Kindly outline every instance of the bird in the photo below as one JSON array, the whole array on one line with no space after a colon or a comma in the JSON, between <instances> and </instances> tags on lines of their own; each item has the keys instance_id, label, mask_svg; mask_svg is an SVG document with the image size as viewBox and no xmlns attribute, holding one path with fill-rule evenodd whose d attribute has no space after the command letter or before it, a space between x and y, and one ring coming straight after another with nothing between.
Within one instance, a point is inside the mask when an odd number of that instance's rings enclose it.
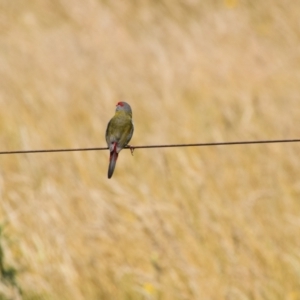
<instances>
[{"instance_id":1,"label":"bird","mask_svg":"<svg viewBox=\"0 0 300 300\"><path fill-rule=\"evenodd\" d=\"M132 137L134 129L132 118L132 111L130 105L126 102L118 102L116 105L115 115L113 117L108 123L105 136L108 148L110 152L108 172L108 178L112 177L116 164L118 157L119 152L128 144Z\"/></svg>"}]
</instances>

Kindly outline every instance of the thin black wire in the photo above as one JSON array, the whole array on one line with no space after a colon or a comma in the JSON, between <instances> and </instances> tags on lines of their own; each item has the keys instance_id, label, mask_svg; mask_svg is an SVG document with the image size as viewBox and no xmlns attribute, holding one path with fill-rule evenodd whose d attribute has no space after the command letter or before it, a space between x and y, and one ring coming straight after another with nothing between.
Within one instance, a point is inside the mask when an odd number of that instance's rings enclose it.
<instances>
[{"instance_id":1,"label":"thin black wire","mask_svg":"<svg viewBox=\"0 0 300 300\"><path fill-rule=\"evenodd\" d=\"M131 146L127 146L123 149L128 149L132 150L145 148L164 148L187 147L195 147L218 146L239 145L258 144L262 144L285 143L291 143L300 142L300 139L285 139L283 140L270 140L248 141L244 141L224 142L202 143L178 144L153 145ZM71 149L67 148L63 149L52 149L32 150L28 150L6 151L0 151L0 155L15 154L21 154L42 153L65 152L93 151L108 150L108 147L94 147L90 148L75 148Z\"/></svg>"}]
</instances>

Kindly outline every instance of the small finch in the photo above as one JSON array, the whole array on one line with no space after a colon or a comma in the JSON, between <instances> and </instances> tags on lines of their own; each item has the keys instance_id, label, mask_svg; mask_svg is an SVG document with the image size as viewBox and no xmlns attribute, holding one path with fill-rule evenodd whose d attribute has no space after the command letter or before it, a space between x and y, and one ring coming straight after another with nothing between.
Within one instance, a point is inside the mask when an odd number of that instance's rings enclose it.
<instances>
[{"instance_id":1,"label":"small finch","mask_svg":"<svg viewBox=\"0 0 300 300\"><path fill-rule=\"evenodd\" d=\"M134 128L132 120L132 112L131 108L129 104L125 102L117 102L116 109L114 117L110 120L107 126L106 133L106 140L110 153L108 172L108 178L111 178L113 174L118 156L119 152L128 144L133 134Z\"/></svg>"}]
</instances>

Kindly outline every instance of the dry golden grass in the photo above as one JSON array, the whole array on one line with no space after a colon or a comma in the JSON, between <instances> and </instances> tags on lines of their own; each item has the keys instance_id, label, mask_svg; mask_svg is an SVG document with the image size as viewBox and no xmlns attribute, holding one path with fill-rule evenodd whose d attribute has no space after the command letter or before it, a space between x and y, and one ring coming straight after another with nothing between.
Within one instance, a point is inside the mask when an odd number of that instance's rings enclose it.
<instances>
[{"instance_id":1,"label":"dry golden grass","mask_svg":"<svg viewBox=\"0 0 300 300\"><path fill-rule=\"evenodd\" d=\"M112 180L107 179L108 151L6 156L0 156L0 221L8 238L2 240L6 265L16 267L18 285L23 289L23 297L4 284L0 291L8 299L138 299L174 300L179 299L300 299L300 165L298 144L267 145L200 148L136 150L132 158L128 150L122 151ZM105 146L104 135L107 123L113 114L116 102L123 98L132 105L135 128L132 145L286 138L300 137L300 42L299 1L241 1L237 0L215 1L132 1L0 0L0 140L1 150Z\"/></svg>"}]
</instances>

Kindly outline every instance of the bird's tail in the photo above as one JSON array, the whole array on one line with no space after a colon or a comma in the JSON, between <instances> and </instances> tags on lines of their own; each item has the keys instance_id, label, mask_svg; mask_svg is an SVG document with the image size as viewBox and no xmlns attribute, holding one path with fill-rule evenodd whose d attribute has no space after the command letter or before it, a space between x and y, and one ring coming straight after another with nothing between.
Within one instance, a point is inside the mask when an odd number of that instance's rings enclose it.
<instances>
[{"instance_id":1,"label":"bird's tail","mask_svg":"<svg viewBox=\"0 0 300 300\"><path fill-rule=\"evenodd\" d=\"M110 157L108 171L108 178L111 178L113 174L115 167L118 156L118 154L116 150L116 144L114 148L110 153Z\"/></svg>"}]
</instances>

